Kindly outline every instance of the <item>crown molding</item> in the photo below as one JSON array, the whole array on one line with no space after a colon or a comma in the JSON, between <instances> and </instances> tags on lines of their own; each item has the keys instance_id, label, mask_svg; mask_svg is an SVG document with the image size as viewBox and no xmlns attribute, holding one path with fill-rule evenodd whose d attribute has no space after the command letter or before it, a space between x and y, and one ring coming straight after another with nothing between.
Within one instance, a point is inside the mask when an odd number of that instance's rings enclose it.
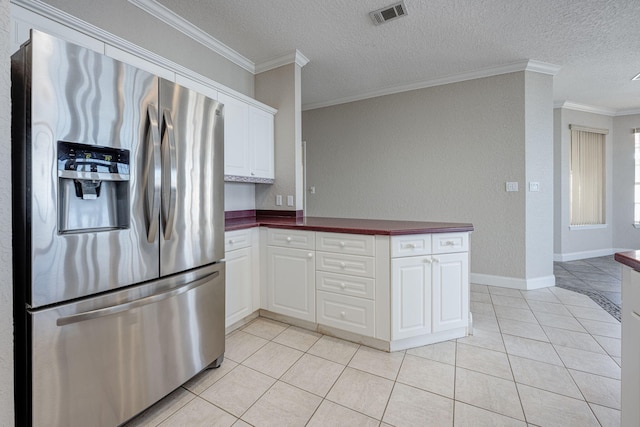
<instances>
[{"instance_id":1,"label":"crown molding","mask_svg":"<svg viewBox=\"0 0 640 427\"><path fill-rule=\"evenodd\" d=\"M640 115L640 109L627 109L625 110L618 110L615 115L618 116L636 115Z\"/></svg>"},{"instance_id":2,"label":"crown molding","mask_svg":"<svg viewBox=\"0 0 640 427\"><path fill-rule=\"evenodd\" d=\"M255 75L255 64L250 60L229 47L167 8L154 0L127 0L132 4L184 34L213 51Z\"/></svg>"},{"instance_id":3,"label":"crown molding","mask_svg":"<svg viewBox=\"0 0 640 427\"><path fill-rule=\"evenodd\" d=\"M302 68L309 63L309 59L298 50L296 49L295 51L288 54L273 58L262 62L255 65L255 74L261 73L267 71L286 65L294 63Z\"/></svg>"},{"instance_id":4,"label":"crown molding","mask_svg":"<svg viewBox=\"0 0 640 427\"><path fill-rule=\"evenodd\" d=\"M618 111L601 107L583 104L573 102L569 101L562 101L560 102L554 103L554 108L560 108L572 110L603 115L610 116L616 116Z\"/></svg>"},{"instance_id":5,"label":"crown molding","mask_svg":"<svg viewBox=\"0 0 640 427\"><path fill-rule=\"evenodd\" d=\"M406 85L393 86L372 91L357 95L340 98L334 100L308 104L303 105L302 110L304 111L336 105L367 99L382 96L443 85L517 72L528 71L551 75L556 75L560 67L555 65L533 60L525 60L494 67L461 73Z\"/></svg>"}]
</instances>

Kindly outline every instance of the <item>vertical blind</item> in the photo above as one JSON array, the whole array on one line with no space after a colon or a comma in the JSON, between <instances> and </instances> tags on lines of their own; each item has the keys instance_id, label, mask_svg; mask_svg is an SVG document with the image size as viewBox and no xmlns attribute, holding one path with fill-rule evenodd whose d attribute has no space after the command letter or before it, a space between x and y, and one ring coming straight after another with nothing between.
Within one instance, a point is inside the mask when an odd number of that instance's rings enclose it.
<instances>
[{"instance_id":1,"label":"vertical blind","mask_svg":"<svg viewBox=\"0 0 640 427\"><path fill-rule=\"evenodd\" d=\"M605 224L605 134L609 131L587 128L571 125L571 193L570 225L584 225Z\"/></svg>"}]
</instances>

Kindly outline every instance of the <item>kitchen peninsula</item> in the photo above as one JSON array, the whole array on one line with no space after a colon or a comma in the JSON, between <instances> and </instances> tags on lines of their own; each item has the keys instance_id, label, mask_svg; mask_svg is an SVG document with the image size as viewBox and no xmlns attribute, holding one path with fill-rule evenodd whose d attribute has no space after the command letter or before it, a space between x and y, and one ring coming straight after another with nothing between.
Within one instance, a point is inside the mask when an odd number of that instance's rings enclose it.
<instances>
[{"instance_id":1,"label":"kitchen peninsula","mask_svg":"<svg viewBox=\"0 0 640 427\"><path fill-rule=\"evenodd\" d=\"M635 426L640 425L640 402L638 396L640 396L640 338L638 332L640 328L640 251L632 251L615 254L615 260L623 264L622 287L622 345L621 422L621 426Z\"/></svg>"},{"instance_id":2,"label":"kitchen peninsula","mask_svg":"<svg viewBox=\"0 0 640 427\"><path fill-rule=\"evenodd\" d=\"M254 211L227 212L225 234L227 270L227 332L233 330L259 314L263 316L388 351L405 349L461 337L470 332L469 293L469 236L474 227L467 223L458 223L311 217L295 216L295 212L270 212L256 216Z\"/></svg>"}]
</instances>

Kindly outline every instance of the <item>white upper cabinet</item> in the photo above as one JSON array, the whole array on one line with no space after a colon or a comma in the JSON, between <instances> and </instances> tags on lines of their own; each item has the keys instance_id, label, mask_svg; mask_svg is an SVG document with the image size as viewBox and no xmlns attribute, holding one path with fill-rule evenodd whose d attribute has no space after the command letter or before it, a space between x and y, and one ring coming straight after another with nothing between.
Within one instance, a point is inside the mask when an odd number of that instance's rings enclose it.
<instances>
[{"instance_id":1,"label":"white upper cabinet","mask_svg":"<svg viewBox=\"0 0 640 427\"><path fill-rule=\"evenodd\" d=\"M230 181L251 182L272 183L274 178L274 116L270 113L224 93L220 92L217 99L225 105L225 180Z\"/></svg>"},{"instance_id":2,"label":"white upper cabinet","mask_svg":"<svg viewBox=\"0 0 640 427\"><path fill-rule=\"evenodd\" d=\"M250 176L255 178L270 179L274 179L275 174L274 169L274 115L252 106L249 106L249 148L251 151Z\"/></svg>"}]
</instances>

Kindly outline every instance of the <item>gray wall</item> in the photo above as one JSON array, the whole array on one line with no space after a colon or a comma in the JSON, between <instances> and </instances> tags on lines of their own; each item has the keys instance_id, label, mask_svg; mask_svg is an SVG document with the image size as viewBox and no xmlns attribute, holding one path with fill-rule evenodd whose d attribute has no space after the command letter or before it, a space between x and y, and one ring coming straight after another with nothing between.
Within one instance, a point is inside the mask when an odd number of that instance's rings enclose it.
<instances>
[{"instance_id":1,"label":"gray wall","mask_svg":"<svg viewBox=\"0 0 640 427\"><path fill-rule=\"evenodd\" d=\"M613 218L613 241L616 249L640 249L640 229L633 228L635 167L634 162L634 136L632 132L632 128L640 128L640 114L614 117L613 122Z\"/></svg>"},{"instance_id":2,"label":"gray wall","mask_svg":"<svg viewBox=\"0 0 640 427\"><path fill-rule=\"evenodd\" d=\"M12 261L11 216L10 137L11 107L10 96L10 60L9 53L10 39L8 30L10 26L9 0L0 0L0 62L2 66L0 73L0 237L0 367L0 426L14 426L13 387L13 335L12 294Z\"/></svg>"},{"instance_id":3,"label":"gray wall","mask_svg":"<svg viewBox=\"0 0 640 427\"><path fill-rule=\"evenodd\" d=\"M162 22L125 0L105 0L97 1L75 0L44 0L44 2L148 50L216 81L253 98L254 84L254 78L253 74L238 66Z\"/></svg>"},{"instance_id":4,"label":"gray wall","mask_svg":"<svg viewBox=\"0 0 640 427\"><path fill-rule=\"evenodd\" d=\"M510 278L530 278L526 270L526 238L537 231L526 226L527 205L525 185L528 174L542 182L545 195L539 194L547 229L538 238L548 240L546 251L551 251L552 231L550 220L552 213L551 176L541 176L551 170L552 116L550 76L541 81L525 71L397 94L303 112L303 138L307 143L307 186L316 186L316 194L307 196L307 214L314 216L336 216L433 221L472 222L476 228L472 235L471 272ZM531 160L528 173L525 158L527 145L543 147L541 157ZM545 255L545 268L534 267L530 274L552 275L552 266ZM505 181L519 181L520 192L505 192ZM527 102L525 97L539 89L545 99ZM532 120L532 126L542 125L546 128L537 131L526 127L525 118ZM532 172L542 160L548 162L541 174Z\"/></svg>"}]
</instances>

